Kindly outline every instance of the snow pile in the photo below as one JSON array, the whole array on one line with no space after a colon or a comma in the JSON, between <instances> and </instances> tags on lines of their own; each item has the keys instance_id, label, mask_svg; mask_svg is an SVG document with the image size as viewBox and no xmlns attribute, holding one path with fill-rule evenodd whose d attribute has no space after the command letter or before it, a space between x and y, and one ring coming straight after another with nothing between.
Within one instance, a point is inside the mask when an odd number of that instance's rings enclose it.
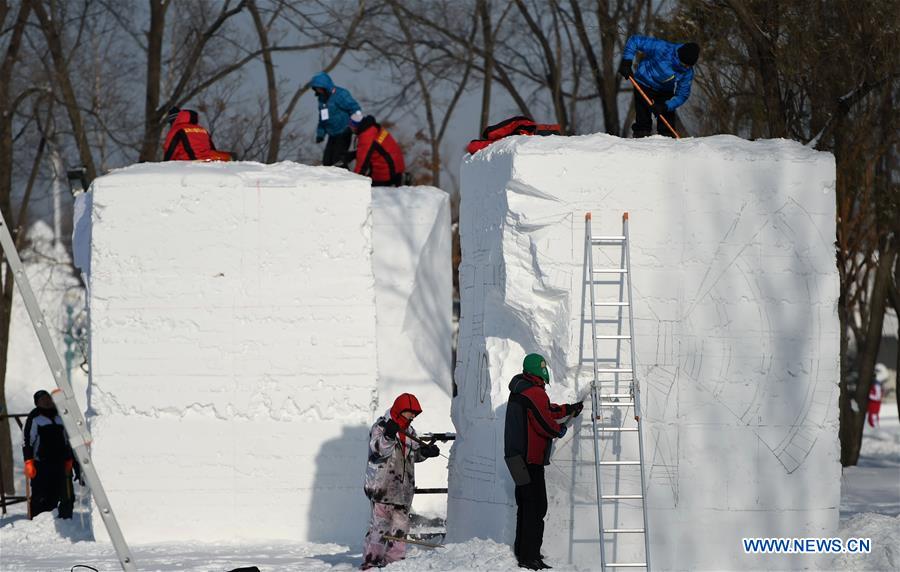
<instances>
[{"instance_id":1,"label":"snow pile","mask_svg":"<svg viewBox=\"0 0 900 572\"><path fill-rule=\"evenodd\" d=\"M32 546L50 542L68 544L80 541L91 540L90 532L87 528L80 526L79 521L75 519L64 520L55 518L54 513L46 512L38 515L32 520L18 520L2 528L3 538L3 549L12 550L13 545Z\"/></svg>"},{"instance_id":2,"label":"snow pile","mask_svg":"<svg viewBox=\"0 0 900 572\"><path fill-rule=\"evenodd\" d=\"M453 426L450 417L451 375L452 268L449 195L435 187L373 187L372 192L373 227L372 232L376 303L378 368L379 376L377 414L389 409L397 395L410 391L416 394L423 408L414 425L418 432L453 432ZM416 481L419 488L447 487L447 463L441 457L416 466ZM413 509L419 513L444 515L446 504L445 495L416 495Z\"/></svg>"},{"instance_id":3,"label":"snow pile","mask_svg":"<svg viewBox=\"0 0 900 572\"><path fill-rule=\"evenodd\" d=\"M641 382L652 563L667 569L791 568L814 565L814 560L787 556L745 556L740 544L742 537L828 537L837 532L840 470L837 434L838 324L838 278L834 261L835 169L833 157L784 140L750 142L727 136L677 141L661 138L630 140L595 134L582 137L511 137L465 159L461 176L462 310L453 417L460 438L453 451L448 518L450 541L482 536L511 543L515 529L514 489L503 459L503 426L510 378L520 371L523 355L536 350L548 358L551 370L550 399L562 404L587 397L590 383L590 325L582 322L585 212L592 211L594 235L621 235L623 211L630 212L635 323L636 375ZM545 553L555 559L596 567L599 551L590 417L588 409L557 447L547 474L550 507L545 532ZM634 466L601 468L604 494L640 492L639 472ZM606 536L609 561L643 561L643 535ZM603 513L605 527L641 528L639 505L627 501L608 504ZM636 436L625 433L603 441L604 460L637 459ZM616 268L623 264L619 247L595 248L595 267ZM617 308L598 308L598 334L617 334ZM630 367L628 345L600 342L600 354ZM600 301L618 301L618 279L607 274L596 290ZM627 425L628 414L617 417L605 409L603 424Z\"/></svg>"},{"instance_id":4,"label":"snow pile","mask_svg":"<svg viewBox=\"0 0 900 572\"><path fill-rule=\"evenodd\" d=\"M520 570L509 546L490 540L475 539L462 543L450 544L438 549L421 549L412 545L407 559L390 565L384 569L392 572L415 572L427 570L436 571L516 571ZM554 565L554 569L562 572L573 568Z\"/></svg>"},{"instance_id":5,"label":"snow pile","mask_svg":"<svg viewBox=\"0 0 900 572\"><path fill-rule=\"evenodd\" d=\"M127 538L134 543L171 539L273 538L358 542L365 527L367 503L361 492L367 434L377 396L374 283L371 260L370 182L343 170L295 165L162 163L136 165L96 179L92 187L91 225L75 224L92 238L75 237L75 244L90 243L91 397L94 458ZM105 536L100 518L94 520L95 533Z\"/></svg>"},{"instance_id":6,"label":"snow pile","mask_svg":"<svg viewBox=\"0 0 900 572\"><path fill-rule=\"evenodd\" d=\"M871 540L871 552L867 554L842 554L835 556L829 568L836 570L870 570L877 571L896 570L900 569L900 546L898 542L900 538L900 516L892 517L874 513L862 513L854 516L841 525L839 536L846 541L850 538Z\"/></svg>"}]
</instances>

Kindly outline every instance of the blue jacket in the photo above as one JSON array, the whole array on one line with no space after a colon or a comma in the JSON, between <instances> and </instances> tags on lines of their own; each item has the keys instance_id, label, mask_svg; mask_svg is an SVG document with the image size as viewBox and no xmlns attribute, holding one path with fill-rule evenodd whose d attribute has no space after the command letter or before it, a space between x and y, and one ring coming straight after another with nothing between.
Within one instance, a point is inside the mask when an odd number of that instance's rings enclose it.
<instances>
[{"instance_id":1,"label":"blue jacket","mask_svg":"<svg viewBox=\"0 0 900 572\"><path fill-rule=\"evenodd\" d=\"M317 137L323 137L327 134L331 136L341 135L349 130L349 119L352 114L362 109L347 89L335 86L329 75L325 71L315 74L310 82L310 88L323 88L330 94L327 98L318 96L318 114ZM323 120L323 115L328 118Z\"/></svg>"},{"instance_id":2,"label":"blue jacket","mask_svg":"<svg viewBox=\"0 0 900 572\"><path fill-rule=\"evenodd\" d=\"M684 66L680 61L677 54L677 50L682 44L677 44L654 38L634 35L628 39L623 55L623 59L633 61L637 52L643 53L643 57L634 75L636 81L660 93L674 93L673 97L665 103L670 111L682 105L689 97L694 73L692 67Z\"/></svg>"}]
</instances>

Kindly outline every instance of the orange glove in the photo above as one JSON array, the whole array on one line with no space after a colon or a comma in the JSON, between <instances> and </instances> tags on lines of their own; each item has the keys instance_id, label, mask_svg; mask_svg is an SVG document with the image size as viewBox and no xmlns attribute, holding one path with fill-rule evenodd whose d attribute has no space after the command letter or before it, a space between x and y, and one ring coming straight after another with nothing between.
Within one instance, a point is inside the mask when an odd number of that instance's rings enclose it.
<instances>
[{"instance_id":1,"label":"orange glove","mask_svg":"<svg viewBox=\"0 0 900 572\"><path fill-rule=\"evenodd\" d=\"M73 470L73 466L74 460L72 459L67 459L65 462L65 471L67 475L71 475Z\"/></svg>"},{"instance_id":2,"label":"orange glove","mask_svg":"<svg viewBox=\"0 0 900 572\"><path fill-rule=\"evenodd\" d=\"M37 473L37 469L34 460L26 460L25 463L25 469L24 467L25 476L29 479L34 479Z\"/></svg>"}]
</instances>

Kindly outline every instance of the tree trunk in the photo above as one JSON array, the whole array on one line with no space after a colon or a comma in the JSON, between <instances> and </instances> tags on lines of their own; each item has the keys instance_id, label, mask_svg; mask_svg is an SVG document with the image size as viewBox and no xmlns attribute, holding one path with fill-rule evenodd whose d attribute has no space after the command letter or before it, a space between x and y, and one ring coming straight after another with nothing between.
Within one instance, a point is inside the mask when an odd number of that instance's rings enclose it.
<instances>
[{"instance_id":1,"label":"tree trunk","mask_svg":"<svg viewBox=\"0 0 900 572\"><path fill-rule=\"evenodd\" d=\"M15 222L12 216L13 129L12 122L14 112L10 90L13 70L17 61L22 39L31 8L31 1L23 0L20 5L15 21L10 32L10 39L0 67L0 209L5 220L11 230ZM13 288L11 269L6 263L5 278L0 289L0 411L7 412L5 388L8 359L9 329L11 317ZM2 461L2 473L0 473L0 485L7 494L15 495L12 446L9 420L0 423L0 461ZM8 13L8 5L4 4L0 26L7 28L5 18ZM5 256L0 256L0 262L5 262Z\"/></svg>"},{"instance_id":2,"label":"tree trunk","mask_svg":"<svg viewBox=\"0 0 900 572\"><path fill-rule=\"evenodd\" d=\"M493 33L490 17L490 5L488 0L479 0L479 11L482 27L482 34L484 45L484 65L482 95L481 114L479 128L479 134L483 132L489 123L490 115L491 91L493 75L493 54L494 50Z\"/></svg>"},{"instance_id":3,"label":"tree trunk","mask_svg":"<svg viewBox=\"0 0 900 572\"><path fill-rule=\"evenodd\" d=\"M758 74L763 90L768 131L767 136L772 138L787 137L787 115L781 95L779 80L780 76L774 51L775 47L774 41L765 35L747 5L739 0L726 0L750 40L748 44L750 57Z\"/></svg>"},{"instance_id":4,"label":"tree trunk","mask_svg":"<svg viewBox=\"0 0 900 572\"><path fill-rule=\"evenodd\" d=\"M281 122L278 107L278 90L273 60L268 39L268 33L257 6L255 0L248 0L247 5L252 17L259 41L262 54L265 72L270 121L270 139L265 161L270 164L277 162L280 149L280 143L285 123Z\"/></svg>"},{"instance_id":5,"label":"tree trunk","mask_svg":"<svg viewBox=\"0 0 900 572\"><path fill-rule=\"evenodd\" d=\"M560 68L549 41L547 37L522 0L514 0L533 35L538 41L541 47L547 69L546 84L551 92L551 99L553 104L555 117L563 133L568 133L569 129L566 107L563 100Z\"/></svg>"},{"instance_id":6,"label":"tree trunk","mask_svg":"<svg viewBox=\"0 0 900 572\"><path fill-rule=\"evenodd\" d=\"M162 50L165 28L165 16L169 2L163 2L159 0L149 0L150 12L150 26L147 35L148 46L147 53L147 72L145 94L144 130L139 158L140 162L157 161L159 154L159 142L162 126L161 122L160 97L160 88L162 68Z\"/></svg>"},{"instance_id":7,"label":"tree trunk","mask_svg":"<svg viewBox=\"0 0 900 572\"><path fill-rule=\"evenodd\" d=\"M900 415L900 254L895 260L893 283L891 289L891 299L893 308L898 319L898 327L897 331L898 347L895 366L895 394L896 404L898 408L898 415Z\"/></svg>"},{"instance_id":8,"label":"tree trunk","mask_svg":"<svg viewBox=\"0 0 900 572\"><path fill-rule=\"evenodd\" d=\"M844 434L848 441L842 440L842 465L857 465L862 440L862 436L868 403L868 397L881 340L884 317L894 262L896 255L889 245L885 244L877 266L869 306L869 320L864 343L858 343L857 364L859 375L854 395L849 396L858 405L858 411L850 411L852 420Z\"/></svg>"},{"instance_id":9,"label":"tree trunk","mask_svg":"<svg viewBox=\"0 0 900 572\"><path fill-rule=\"evenodd\" d=\"M35 0L33 6L35 13L38 17L52 59L55 79L68 115L81 162L86 171L87 185L96 177L96 171L81 112L67 66L67 56L57 24L46 11L41 1Z\"/></svg>"}]
</instances>

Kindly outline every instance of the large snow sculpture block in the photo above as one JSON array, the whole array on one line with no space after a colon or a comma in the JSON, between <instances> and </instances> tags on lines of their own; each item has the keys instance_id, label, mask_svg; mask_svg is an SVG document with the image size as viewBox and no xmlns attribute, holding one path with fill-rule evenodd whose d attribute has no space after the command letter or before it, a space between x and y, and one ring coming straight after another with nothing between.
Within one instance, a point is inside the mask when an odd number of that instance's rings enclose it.
<instances>
[{"instance_id":1,"label":"large snow sculpture block","mask_svg":"<svg viewBox=\"0 0 900 572\"><path fill-rule=\"evenodd\" d=\"M369 507L361 491L368 426L377 389L375 298L371 253L370 180L340 170L283 163L278 165L165 163L137 165L97 179L92 186L91 228L90 248L91 378L90 399L95 462L129 541L180 539L284 538L359 543ZM101 518L94 525L102 535Z\"/></svg>"},{"instance_id":2,"label":"large snow sculpture block","mask_svg":"<svg viewBox=\"0 0 900 572\"><path fill-rule=\"evenodd\" d=\"M453 432L453 426L450 418L451 380L452 263L449 195L436 187L373 187L372 192L373 227L372 231L377 317L377 345L379 378L377 416L389 409L397 395L406 392L415 392L424 410L413 423L418 432ZM443 459L439 458L416 466L417 486L428 488L447 487L447 468ZM443 514L447 499L441 495L416 495L413 507L418 513Z\"/></svg>"},{"instance_id":3,"label":"large snow sculpture block","mask_svg":"<svg viewBox=\"0 0 900 572\"><path fill-rule=\"evenodd\" d=\"M670 570L792 568L811 565L810 556L759 556L743 554L743 537L831 537L837 529L840 473L836 404L839 354L838 283L834 257L835 167L833 157L785 140L750 142L727 136L677 141L661 138L631 140L597 135L581 137L515 137L465 159L461 179L461 321L453 417L459 436L452 456L448 516L451 540L479 536L510 542L516 529L513 487L503 460L503 426L510 378L521 370L522 356L535 350L548 357L552 374L551 401L568 402L588 397L590 378L589 352L580 354L582 336L589 340L589 325L582 322L584 213L592 210L595 235L620 235L622 212L630 212L637 372L642 389L651 553L653 568ZM598 565L599 552L589 408L556 447L547 475L550 503L545 536L545 554L582 565ZM642 535L608 535L605 550L610 561L643 561ZM636 467L602 468L605 493L634 494L641 489ZM641 527L640 511L625 503L607 504L603 514L606 527ZM603 440L604 459L637 459L636 438L626 434ZM597 266L616 267L622 263L615 249L597 250ZM615 328L615 312L597 315L613 321L604 327Z\"/></svg>"}]
</instances>

